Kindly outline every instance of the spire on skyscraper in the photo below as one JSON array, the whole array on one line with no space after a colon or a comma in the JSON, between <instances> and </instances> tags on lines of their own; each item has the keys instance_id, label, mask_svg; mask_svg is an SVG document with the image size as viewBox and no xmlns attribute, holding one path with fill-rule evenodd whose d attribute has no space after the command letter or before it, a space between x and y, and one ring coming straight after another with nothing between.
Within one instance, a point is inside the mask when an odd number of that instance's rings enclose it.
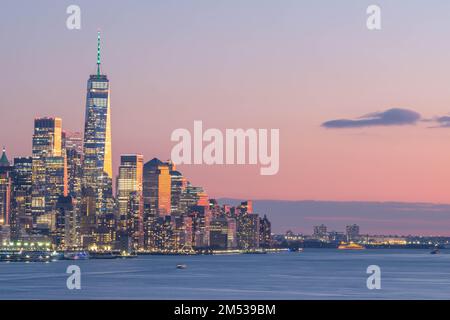
<instances>
[{"instance_id":1,"label":"spire on skyscraper","mask_svg":"<svg viewBox=\"0 0 450 320\"><path fill-rule=\"evenodd\" d=\"M5 147L3 147L1 159L0 157L0 167L9 167L10 165L10 163L6 155L6 151Z\"/></svg>"},{"instance_id":2,"label":"spire on skyscraper","mask_svg":"<svg viewBox=\"0 0 450 320\"><path fill-rule=\"evenodd\" d=\"M101 41L100 35L100 31L98 31L98 37L97 41L98 39L97 50L97 76L100 77L100 66L101 62L100 49L100 39Z\"/></svg>"}]
</instances>

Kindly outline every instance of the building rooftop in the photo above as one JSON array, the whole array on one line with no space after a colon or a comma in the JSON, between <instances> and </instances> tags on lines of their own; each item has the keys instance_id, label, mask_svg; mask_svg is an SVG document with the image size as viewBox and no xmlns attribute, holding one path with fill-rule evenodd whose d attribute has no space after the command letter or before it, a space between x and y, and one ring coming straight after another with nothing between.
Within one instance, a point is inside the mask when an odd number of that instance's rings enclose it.
<instances>
[{"instance_id":1,"label":"building rooftop","mask_svg":"<svg viewBox=\"0 0 450 320\"><path fill-rule=\"evenodd\" d=\"M3 146L3 150L2 155L0 159L0 167L9 167L10 165L10 163L6 155L6 151L4 147Z\"/></svg>"}]
</instances>

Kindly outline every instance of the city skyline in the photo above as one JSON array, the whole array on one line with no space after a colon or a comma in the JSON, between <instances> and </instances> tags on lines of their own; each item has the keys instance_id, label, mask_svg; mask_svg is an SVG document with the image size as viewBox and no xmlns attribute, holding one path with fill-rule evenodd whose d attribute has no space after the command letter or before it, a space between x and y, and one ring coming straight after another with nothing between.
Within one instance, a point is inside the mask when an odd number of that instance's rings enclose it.
<instances>
[{"instance_id":1,"label":"city skyline","mask_svg":"<svg viewBox=\"0 0 450 320\"><path fill-rule=\"evenodd\" d=\"M90 75L87 84L84 136L64 131L62 118L50 116L35 118L31 157L26 158L14 157L10 163L4 148L0 160L0 241L5 247L16 244L26 246L47 246L59 251L86 250L93 252L118 252L122 255L134 255L138 252L165 254L187 254L210 253L214 250L250 252L269 249L272 244L271 224L265 214L263 219L254 211L251 201L246 201L235 207L225 205L220 206L217 201L209 197L202 187L192 185L171 160L164 161L154 158L144 164L144 157L139 154L122 154L116 178L116 190L113 190L111 104L109 78L101 71L101 34L97 31L97 64L96 73Z\"/></svg>"},{"instance_id":2,"label":"city skyline","mask_svg":"<svg viewBox=\"0 0 450 320\"><path fill-rule=\"evenodd\" d=\"M206 127L227 128L280 127L280 170L278 175L261 177L254 166L236 166L180 165L177 169L188 175L195 186L203 186L213 198L298 201L305 200L331 201L359 203L360 208L351 212L349 222L362 220L370 230L384 230L390 222L393 231L443 234L442 228L450 225L448 219L428 215L428 209L414 211L414 224L407 229L395 210L392 215L365 210L367 202L398 202L432 204L450 204L450 194L446 187L450 172L446 169L449 158L446 147L449 136L445 121L450 102L445 91L446 75L450 73L445 60L449 48L439 42L439 49L431 53L434 63L425 68L419 52L437 41L441 34L436 25L426 22L420 28L412 23L408 31L394 19L387 19L380 33L367 33L365 26L365 4L329 5L328 9L318 5L289 2L275 8L278 14L265 38L260 37L260 30L274 7L268 1L258 7L258 14L247 21L252 4L241 4L219 6L200 6L212 16L199 15L194 4L173 7L169 4L135 4L140 18L131 21L126 15L115 21L114 12L127 12L126 5L112 4L108 15L98 15L102 5L80 1L80 6L88 12L79 31L69 31L57 18L58 6L45 13L33 5L21 9L23 17L32 17L38 28L10 28L15 23L5 16L0 24L11 33L1 35L9 45L1 54L8 80L0 83L9 94L2 97L5 118L12 119L0 127L0 132L9 157L28 156L32 141L30 135L33 118L52 117L63 119L65 131L83 133L84 113L80 107L84 104L86 74L97 74L99 66L92 63L95 46L91 36L100 28L104 35L106 73L115 80L110 91L115 104L110 113L113 144L109 174L114 195L122 154L142 154L144 163L156 157L164 161L170 160L170 134L175 128L192 126L193 120L203 120ZM437 13L413 3L408 7L410 19ZM402 17L402 6L380 1L391 17ZM295 222L309 228L314 217L300 217ZM278 212L270 212L280 218L279 229L291 221ZM417 42L409 36L434 34L424 42ZM189 29L178 28L171 23L175 17ZM321 23L329 15L336 19L332 26ZM313 53L335 51L334 59ZM381 52L378 48L398 44L395 50ZM358 43L356 47L344 36L348 31ZM157 18L158 13L170 13L167 22ZM414 51L407 59L402 59L402 50ZM446 24L445 16L440 13L434 19ZM333 220L342 222L346 214L340 213ZM65 81L53 81L61 73L65 73ZM228 29L228 19L235 19L236 25ZM435 1L444 13L447 4ZM307 13L319 14L313 23ZM266 46L271 40L279 49ZM156 32L159 28L168 32L163 35ZM211 31L201 29L206 25L212 26ZM40 38L41 31L50 37ZM26 96L17 89L19 83ZM189 39L198 45L191 47ZM329 40L337 35L340 40ZM316 220L325 219L318 214Z\"/></svg>"}]
</instances>

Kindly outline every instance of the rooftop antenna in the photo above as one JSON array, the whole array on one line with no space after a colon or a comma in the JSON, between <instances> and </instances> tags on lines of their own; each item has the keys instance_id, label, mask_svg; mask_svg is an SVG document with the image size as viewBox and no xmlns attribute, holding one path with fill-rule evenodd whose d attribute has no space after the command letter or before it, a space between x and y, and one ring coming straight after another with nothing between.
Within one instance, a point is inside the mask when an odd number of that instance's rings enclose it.
<instances>
[{"instance_id":1,"label":"rooftop antenna","mask_svg":"<svg viewBox=\"0 0 450 320\"><path fill-rule=\"evenodd\" d=\"M97 49L97 77L100 78L100 66L101 62L100 49L100 39L101 41L100 35L100 31L98 31L98 35L97 40L98 40Z\"/></svg>"}]
</instances>

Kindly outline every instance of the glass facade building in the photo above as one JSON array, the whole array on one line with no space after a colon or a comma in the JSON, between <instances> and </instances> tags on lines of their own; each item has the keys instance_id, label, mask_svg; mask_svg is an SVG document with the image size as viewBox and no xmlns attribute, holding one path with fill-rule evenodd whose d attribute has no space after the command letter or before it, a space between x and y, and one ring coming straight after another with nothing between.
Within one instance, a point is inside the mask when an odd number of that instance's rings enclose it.
<instances>
[{"instance_id":1,"label":"glass facade building","mask_svg":"<svg viewBox=\"0 0 450 320\"><path fill-rule=\"evenodd\" d=\"M111 138L111 123L110 92L109 81L106 75L100 74L100 36L98 36L98 47L97 74L91 75L88 80L87 85L83 152L84 156L83 167L83 189L90 189L96 195L96 207L97 215L110 214L112 194L112 161Z\"/></svg>"}]
</instances>

